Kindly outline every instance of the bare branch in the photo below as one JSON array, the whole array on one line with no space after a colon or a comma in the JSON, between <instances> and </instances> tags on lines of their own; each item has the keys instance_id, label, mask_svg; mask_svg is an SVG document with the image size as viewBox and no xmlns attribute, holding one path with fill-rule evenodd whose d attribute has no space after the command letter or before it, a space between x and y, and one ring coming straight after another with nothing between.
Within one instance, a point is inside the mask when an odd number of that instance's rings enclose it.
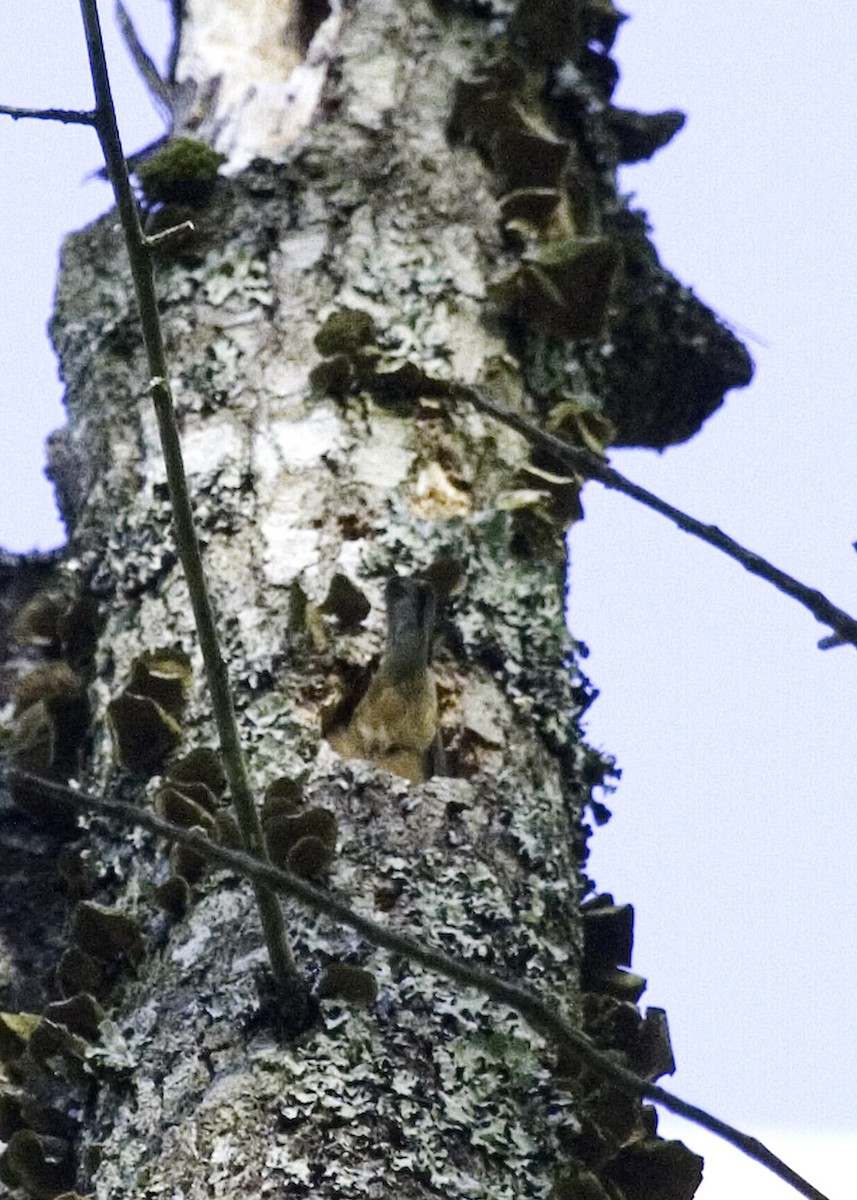
<instances>
[{"instance_id":1,"label":"bare branch","mask_svg":"<svg viewBox=\"0 0 857 1200\"><path fill-rule=\"evenodd\" d=\"M219 644L213 607L207 586L183 461L157 304L150 253L141 226L126 167L110 87L96 0L80 0L96 103L96 125L122 225L133 278L150 375L149 389L154 403L168 480L176 545L187 583L202 653L223 760L245 846L261 859L266 859L265 841L241 746L228 675ZM277 993L287 1019L300 1027L305 1006L305 987L289 942L277 893L260 884L255 891Z\"/></svg>"},{"instance_id":2,"label":"bare branch","mask_svg":"<svg viewBox=\"0 0 857 1200\"><path fill-rule=\"evenodd\" d=\"M94 111L69 110L61 109L39 109L0 105L0 115L10 116L13 120L30 119L53 121L68 124L74 124L94 126L96 122L96 115Z\"/></svg>"},{"instance_id":3,"label":"bare branch","mask_svg":"<svg viewBox=\"0 0 857 1200\"><path fill-rule=\"evenodd\" d=\"M117 21L130 55L154 102L167 120L171 123L173 111L173 98L171 86L161 76L154 62L142 45L130 16L121 0L118 0L116 7Z\"/></svg>"},{"instance_id":4,"label":"bare branch","mask_svg":"<svg viewBox=\"0 0 857 1200\"><path fill-rule=\"evenodd\" d=\"M558 1048L625 1093L653 1102L722 1138L772 1172L809 1200L828 1200L823 1194L753 1137L623 1067L597 1049L589 1037L566 1021L555 1007L530 990L505 981L490 972L433 949L412 936L400 934L357 913L333 893L317 887L289 871L281 870L248 854L213 843L204 836L168 822L150 810L86 793L13 769L8 772L8 777L73 802L76 806L117 820L124 825L136 825L190 848L208 860L235 871L264 887L296 897L313 909L356 931L369 943L418 962L446 978L480 989L492 999L513 1008L542 1036L552 1041Z\"/></svg>"},{"instance_id":5,"label":"bare branch","mask_svg":"<svg viewBox=\"0 0 857 1200\"><path fill-rule=\"evenodd\" d=\"M172 27L173 35L167 63L167 72L166 76L170 83L175 84L175 75L181 48L181 39L184 17L184 0L169 0L171 11Z\"/></svg>"},{"instance_id":6,"label":"bare branch","mask_svg":"<svg viewBox=\"0 0 857 1200\"><path fill-rule=\"evenodd\" d=\"M821 592L802 583L728 536L716 526L706 524L664 501L610 467L591 451L576 447L544 430L531 420L502 406L477 389L463 386L454 389L453 396L465 400L519 432L531 443L541 447L576 471L596 480L607 488L621 492L666 517L680 528L713 546L738 562L748 571L764 579L809 610L819 622L831 626L836 632L836 639L824 638L819 644L821 648L846 643L857 646L857 620L830 602Z\"/></svg>"}]
</instances>

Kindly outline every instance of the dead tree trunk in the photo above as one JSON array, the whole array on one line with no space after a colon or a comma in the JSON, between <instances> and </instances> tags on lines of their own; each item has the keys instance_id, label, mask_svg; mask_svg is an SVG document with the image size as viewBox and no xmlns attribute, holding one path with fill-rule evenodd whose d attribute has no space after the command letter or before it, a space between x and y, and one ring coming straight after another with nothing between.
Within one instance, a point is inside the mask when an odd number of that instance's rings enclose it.
<instances>
[{"instance_id":1,"label":"dead tree trunk","mask_svg":"<svg viewBox=\"0 0 857 1200\"><path fill-rule=\"evenodd\" d=\"M644 117L609 105L616 72L608 53L621 18L610 1L374 0L237 5L190 0L176 5L177 37L170 77L157 85L171 110L174 137L200 137L228 157L209 197L187 186L188 162L148 169L151 229L192 214L197 232L163 244L158 271L161 309L196 516L253 780L336 816L336 853L325 877L356 909L541 991L632 1067L653 1077L668 1069L637 1006L642 982L629 973L630 913L605 907L584 919L587 807L612 766L582 744L577 721L590 696L564 625L565 529L579 514L579 481L457 396L472 384L590 448L683 441L751 371L745 351L705 308L660 267L641 216L616 194L616 164L652 154L682 123L677 113ZM317 1024L296 1043L284 1045L257 1017L264 953L250 889L241 879L168 856L162 843L90 820L60 858L74 953L59 904L45 905L45 930L20 929L22 854L45 865L60 837L5 809L3 924L11 954L5 1007L35 1012L64 994L95 992L112 1020L95 1059L63 1085L35 1072L13 1094L38 1096L48 1131L75 1145L75 1163L32 1181L7 1161L4 1179L52 1194L66 1186L112 1198L266 1196L479 1197L686 1197L697 1187L699 1160L655 1138L652 1112L563 1063L517 1017L286 902L299 963L312 974L337 961L365 966L380 988L372 1009L321 999ZM90 712L83 780L148 806L167 767L126 750L119 770L106 722L108 703L138 688L141 654L178 647L193 668L178 754L214 742L186 586L173 549L168 500L124 247L111 214L65 242L52 331L67 388L68 426L52 438L51 465L70 539L48 588L88 596L74 608L79 625L100 614L97 644L72 655L68 623L47 639L85 678ZM439 599L432 651L445 765L412 769L353 721L383 648L385 581L396 576L430 579ZM107 955L80 930L92 901L132 915L143 938ZM10 564L10 607L40 586L54 564ZM154 901L180 909L184 897L161 887L172 869L193 886L184 915L163 915Z\"/></svg>"}]
</instances>

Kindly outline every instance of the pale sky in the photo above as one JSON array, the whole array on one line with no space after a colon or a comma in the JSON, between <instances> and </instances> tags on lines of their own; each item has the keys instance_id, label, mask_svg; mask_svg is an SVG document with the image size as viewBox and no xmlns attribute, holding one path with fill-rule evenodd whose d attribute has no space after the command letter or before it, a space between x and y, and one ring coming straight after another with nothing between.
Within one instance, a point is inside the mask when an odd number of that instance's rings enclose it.
<instances>
[{"instance_id":1,"label":"pale sky","mask_svg":"<svg viewBox=\"0 0 857 1200\"><path fill-rule=\"evenodd\" d=\"M595 836L591 869L600 887L637 907L635 969L650 980L643 1002L667 1007L679 1071L664 1085L765 1140L834 1200L850 1197L857 1140L857 1042L853 1030L857 917L853 862L857 837L854 722L855 650L816 650L826 630L801 608L734 564L631 502L588 485L585 520L572 534L571 628L592 650L585 669L602 693L586 718L590 739L616 756L625 774L611 804L615 818ZM612 464L639 482L727 532L857 615L857 506L853 485L857 422L851 391L857 263L850 194L853 64L857 59L857 9L840 3L716 4L638 0L616 43L623 76L616 102L650 111L678 106L690 114L687 126L653 161L625 170L623 184L649 212L662 261L734 325L753 331L757 377L750 389L735 393L695 440L665 453L619 451ZM0 438L10 470L0 481L0 545L16 551L61 541L48 487L40 479L43 438L62 421L55 364L45 338L61 235L103 211L109 201L105 185L80 182L100 161L91 131L0 119L4 182L0 192L4 287L0 293ZM70 107L90 105L84 46L75 0L33 0L6 8L0 70L4 103ZM729 1147L720 1146L685 1122L662 1118L662 1127L710 1157L700 1200L718 1200L735 1191L758 1200L784 1200L795 1193ZM108 9L102 4L120 121L129 152L156 136L161 128L114 37ZM168 9L164 0L128 3L141 29L165 41Z\"/></svg>"},{"instance_id":2,"label":"pale sky","mask_svg":"<svg viewBox=\"0 0 857 1200\"><path fill-rule=\"evenodd\" d=\"M592 739L616 755L624 771L611 823L594 838L593 873L600 886L637 905L635 968L651 980L645 1000L667 1007L679 1070L668 1086L754 1133L781 1128L779 1153L808 1158L796 1164L834 1199L854 1195L853 1172L826 1142L806 1150L807 1135L838 1135L853 1157L857 1147L857 1043L852 1028L857 920L853 860L857 835L854 724L855 651L815 649L823 630L809 614L740 567L630 502L589 485L586 520L572 533L571 627L592 651L587 668L601 692L587 723ZM617 42L623 76L616 102L651 110L677 106L689 112L688 126L652 162L626 169L622 180L649 212L662 261L722 314L765 340L750 344L758 374L750 388L734 394L694 441L659 455L643 451L615 453L612 464L642 484L736 537L849 610L857 612L857 509L853 486L857 425L851 382L856 304L852 282L857 264L849 191L852 74L845 68L857 55L857 10L840 4L697 4L637 3ZM786 1197L791 1190L727 1149L731 1184L745 1195ZM711 1158L701 1200L725 1196ZM694 1147L708 1142L680 1121L662 1122Z\"/></svg>"}]
</instances>

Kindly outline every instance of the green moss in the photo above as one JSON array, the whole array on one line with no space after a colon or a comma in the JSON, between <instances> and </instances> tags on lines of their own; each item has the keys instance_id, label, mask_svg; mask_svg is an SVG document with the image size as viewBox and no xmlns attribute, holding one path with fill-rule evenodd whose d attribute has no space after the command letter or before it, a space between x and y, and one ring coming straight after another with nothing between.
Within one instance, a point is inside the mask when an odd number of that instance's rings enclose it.
<instances>
[{"instance_id":1,"label":"green moss","mask_svg":"<svg viewBox=\"0 0 857 1200\"><path fill-rule=\"evenodd\" d=\"M201 205L210 197L219 168L226 160L226 156L213 150L203 142L192 138L183 137L169 140L165 146L137 167L136 173L146 202L151 205L159 203Z\"/></svg>"},{"instance_id":2,"label":"green moss","mask_svg":"<svg viewBox=\"0 0 857 1200\"><path fill-rule=\"evenodd\" d=\"M359 966L343 963L332 963L324 970L319 983L318 992L320 999L336 999L359 1005L372 1006L377 999L378 985L374 975Z\"/></svg>"},{"instance_id":3,"label":"green moss","mask_svg":"<svg viewBox=\"0 0 857 1200\"><path fill-rule=\"evenodd\" d=\"M378 337L374 320L369 313L359 309L344 307L329 315L315 337L315 344L320 353L327 357L338 354L353 355L365 346L374 343Z\"/></svg>"}]
</instances>

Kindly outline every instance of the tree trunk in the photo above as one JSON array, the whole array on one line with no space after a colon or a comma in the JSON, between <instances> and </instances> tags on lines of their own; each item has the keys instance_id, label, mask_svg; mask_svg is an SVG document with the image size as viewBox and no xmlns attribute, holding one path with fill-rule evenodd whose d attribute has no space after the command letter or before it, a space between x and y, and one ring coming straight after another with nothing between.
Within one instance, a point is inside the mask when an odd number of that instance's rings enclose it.
<instances>
[{"instance_id":1,"label":"tree trunk","mask_svg":"<svg viewBox=\"0 0 857 1200\"><path fill-rule=\"evenodd\" d=\"M172 80L174 134L202 136L229 157L209 199L194 197L196 233L159 251L158 288L187 472L250 770L260 798L271 783L336 816L338 835L328 885L361 912L553 997L559 1009L645 1075L662 1073L629 964L629 913L596 904L584 919L587 806L613 766L582 743L577 720L591 696L565 629L565 527L579 515L579 482L458 396L471 384L588 446L683 441L751 371L744 348L658 264L641 216L616 195L616 163L653 152L681 122L673 113L646 118L612 109L610 45L620 18L608 2L531 1L510 17L509 1L362 0L353 7L187 1ZM18 1076L76 1152L78 1189L107 1197L331 1196L420 1197L666 1197L691 1196L699 1177L698 1159L653 1137L653 1113L555 1057L515 1014L371 945L289 900L284 907L300 966L313 976L336 961L365 966L380 988L373 1008L322 998L314 1027L285 1043L258 1017L265 954L250 886L226 872L204 872L151 837L89 819L79 841L6 809L2 917L9 958L4 1008L33 1012L83 986L63 948L74 942L102 972L92 985L110 1016L88 1074L60 1083L18 1063ZM101 617L97 646L71 652L68 624L47 639L85 678L93 718L85 747L84 783L150 805L165 769L149 746L135 758L118 734L121 771L107 724L108 703L138 690L141 654L178 647L193 665L179 754L215 741L185 581L174 550L165 477L124 247L112 213L65 242L52 331L67 388L68 426L52 439L51 466L70 540L60 566L31 559L7 566L8 608L40 588L95 597ZM394 576L430 578L439 599L433 651L445 765L410 770L355 737L355 714L382 653L385 581ZM110 954L85 939L79 905L95 901L134 917L145 945ZM76 1181L71 1167L32 1179L8 1157L2 1178L53 1194ZM193 885L185 915L161 913L154 900L181 908L164 884L171 870ZM60 844L69 933L46 871ZM22 885L45 913L42 932L21 923ZM595 911L625 931L618 951L596 929ZM149 217L163 226L181 215L170 205ZM92 616L77 599L73 624Z\"/></svg>"}]
</instances>

